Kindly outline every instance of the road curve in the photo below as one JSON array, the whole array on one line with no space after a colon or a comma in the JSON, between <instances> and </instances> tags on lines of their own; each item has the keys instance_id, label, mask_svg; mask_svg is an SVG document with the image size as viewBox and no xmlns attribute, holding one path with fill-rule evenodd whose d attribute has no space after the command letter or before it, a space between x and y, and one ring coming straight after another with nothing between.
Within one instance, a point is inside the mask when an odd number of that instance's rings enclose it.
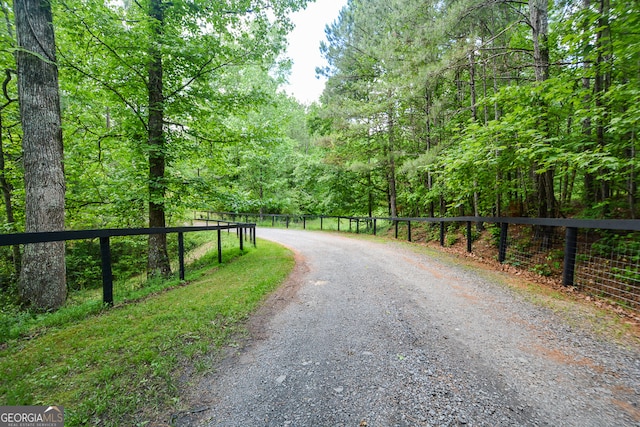
<instances>
[{"instance_id":1,"label":"road curve","mask_svg":"<svg viewBox=\"0 0 640 427\"><path fill-rule=\"evenodd\" d=\"M522 294L511 290L493 275L458 266L440 256L438 260L391 241L384 243L332 233L259 228L258 237L278 242L292 249L298 258L297 293L285 295L289 302L263 322L259 336L224 361L218 370L190 389L191 408L173 417L174 426L500 426L640 426L640 350L637 343L620 344L594 336L576 324L569 324L549 308L527 302Z\"/></svg>"}]
</instances>

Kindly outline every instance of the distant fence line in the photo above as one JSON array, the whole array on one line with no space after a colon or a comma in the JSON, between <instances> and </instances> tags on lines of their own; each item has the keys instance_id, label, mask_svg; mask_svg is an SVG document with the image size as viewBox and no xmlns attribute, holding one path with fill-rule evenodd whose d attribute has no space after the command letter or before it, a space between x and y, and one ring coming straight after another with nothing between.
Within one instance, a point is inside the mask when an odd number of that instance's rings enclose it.
<instances>
[{"instance_id":1,"label":"distant fence line","mask_svg":"<svg viewBox=\"0 0 640 427\"><path fill-rule=\"evenodd\" d=\"M397 239L399 234L399 226L403 226L408 241L413 241L412 224L439 224L439 238L441 246L445 246L446 225L451 223L466 224L466 242L467 252L473 252L473 224L493 223L499 226L499 235L497 260L503 264L510 259L508 255L514 255L514 266L520 263L516 254L515 241L509 237L509 225L534 226L543 231L539 233L541 250L548 251L557 246L557 253L562 248L561 258L555 264L561 264L562 285L567 286L578 286L597 294L614 299L623 305L640 312L640 241L632 241L628 252L617 254L611 254L611 258L600 259L598 254L591 255L591 249L582 249L584 244L579 245L578 230L597 232L640 232L640 220L603 220L503 217L448 217L438 218L337 216L319 215L297 215L215 212L202 211L194 213L194 217L205 220L224 219L264 222L271 219L272 226L283 222L288 229L290 223L301 223L305 230L309 221L320 220L320 229L324 229L326 220L337 221L337 230L341 231L341 223L348 223L349 230L360 234L362 227L366 233L377 234L378 224L385 222L393 228ZM557 229L564 229L564 240L549 239L549 236L555 237ZM533 258L535 254L527 253L518 258ZM607 269L597 263L610 267L608 271L596 271ZM534 264L538 269L542 269L541 264Z\"/></svg>"},{"instance_id":2,"label":"distant fence line","mask_svg":"<svg viewBox=\"0 0 640 427\"><path fill-rule=\"evenodd\" d=\"M239 239L240 250L243 250L243 241L249 239L254 246L256 242L255 224L240 223L224 221L217 221L217 225L213 226L160 227L152 228L102 229L44 232L0 234L0 246L9 246L63 241L100 239L100 246L103 288L103 303L113 305L113 276L111 262L110 238L115 237L160 234L168 234L177 233L178 239L179 278L183 281L185 277L184 248L184 233L202 231L217 231L217 246L218 262L222 263L221 231L235 229Z\"/></svg>"}]
</instances>

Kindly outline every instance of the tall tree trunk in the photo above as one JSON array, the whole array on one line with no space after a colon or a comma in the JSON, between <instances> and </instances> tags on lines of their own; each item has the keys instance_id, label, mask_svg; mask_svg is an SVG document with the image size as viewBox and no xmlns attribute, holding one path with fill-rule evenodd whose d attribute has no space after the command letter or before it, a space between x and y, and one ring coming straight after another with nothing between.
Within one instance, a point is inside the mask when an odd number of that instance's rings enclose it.
<instances>
[{"instance_id":1,"label":"tall tree trunk","mask_svg":"<svg viewBox=\"0 0 640 427\"><path fill-rule=\"evenodd\" d=\"M391 217L397 217L397 202L396 179L395 150L395 124L393 107L391 107L388 114L388 174L389 197L390 213ZM390 95L389 99L393 99Z\"/></svg>"},{"instance_id":2,"label":"tall tree trunk","mask_svg":"<svg viewBox=\"0 0 640 427\"><path fill-rule=\"evenodd\" d=\"M599 0L599 12L600 16L598 22L599 31L596 34L596 45L597 57L595 67L594 92L594 99L596 108L599 114L595 125L596 141L597 147L605 147L606 143L606 126L609 120L609 116L605 102L604 97L610 86L611 74L609 63L611 56L611 38L609 26L609 19L610 7L609 0ZM599 193L597 196L597 201L604 201L611 197L610 183L605 180L599 180Z\"/></svg>"},{"instance_id":3,"label":"tall tree trunk","mask_svg":"<svg viewBox=\"0 0 640 427\"><path fill-rule=\"evenodd\" d=\"M161 0L152 0L150 6L150 15L152 19L154 42L152 42L150 53L150 62L148 70L149 121L148 128L149 160L149 227L166 227L165 210L165 195L166 191L165 170L166 157L165 150L165 141L163 129L164 114L163 93L163 69L162 54L157 44L162 37L164 21L164 12ZM166 276L171 273L167 249L167 240L165 234L151 234L148 240L148 276L160 275Z\"/></svg>"},{"instance_id":4,"label":"tall tree trunk","mask_svg":"<svg viewBox=\"0 0 640 427\"><path fill-rule=\"evenodd\" d=\"M529 0L530 23L532 28L532 35L534 46L534 66L536 82L540 83L549 79L549 57L548 34L548 19L547 0ZM545 172L535 174L538 200L538 215L541 217L553 217L557 216L557 204L554 191L554 179L555 173L553 167L548 167ZM540 126L546 138L549 132L548 118L544 101L540 100L538 102L540 107L544 112L541 118Z\"/></svg>"},{"instance_id":5,"label":"tall tree trunk","mask_svg":"<svg viewBox=\"0 0 640 427\"><path fill-rule=\"evenodd\" d=\"M368 203L368 215L370 218L373 217L373 201L374 203L373 187L371 171L370 168L367 173ZM370 158L369 160L369 164L371 162Z\"/></svg>"},{"instance_id":6,"label":"tall tree trunk","mask_svg":"<svg viewBox=\"0 0 640 427\"><path fill-rule=\"evenodd\" d=\"M6 213L7 223L11 225L11 229L15 231L15 221L12 200L12 192L13 188L6 178L5 171L5 161L2 130L2 115L0 111L0 186L2 189L4 204ZM16 274L19 274L21 266L21 254L19 245L12 245L12 252L13 264Z\"/></svg>"},{"instance_id":7,"label":"tall tree trunk","mask_svg":"<svg viewBox=\"0 0 640 427\"><path fill-rule=\"evenodd\" d=\"M501 168L498 167L496 171L496 198L495 215L499 217L502 216L502 196L501 185L503 178ZM498 93L497 71L496 60L494 57L492 60L493 82L493 91L494 95ZM501 114L497 100L494 100L494 120L497 121L499 120ZM500 151L496 149L495 153L497 160L500 156Z\"/></svg>"},{"instance_id":8,"label":"tall tree trunk","mask_svg":"<svg viewBox=\"0 0 640 427\"><path fill-rule=\"evenodd\" d=\"M588 57L589 53L585 51L585 57L583 61L583 70L584 76L582 79L582 87L585 93L584 100L585 108L590 109L591 107L591 80L589 77L589 70L591 66L591 62ZM585 171L584 178L584 203L588 206L594 205L596 201L595 178L594 174ZM588 142L584 148L587 150L593 149L591 140L592 126L590 115L589 115L582 121L582 133L585 135ZM583 9L588 10L591 4L591 0L583 0ZM585 23L583 29L585 32L589 30L589 24Z\"/></svg>"},{"instance_id":9,"label":"tall tree trunk","mask_svg":"<svg viewBox=\"0 0 640 427\"><path fill-rule=\"evenodd\" d=\"M425 151L428 152L431 150L432 146L431 123L431 94L428 87L425 87L425 107L424 109L426 121L425 119L426 140ZM427 190L431 191L433 184L432 175L431 171L427 171L427 177L426 182ZM432 199L429 203L429 216L434 218L435 214L435 204Z\"/></svg>"},{"instance_id":10,"label":"tall tree trunk","mask_svg":"<svg viewBox=\"0 0 640 427\"><path fill-rule=\"evenodd\" d=\"M637 155L636 150L635 141L636 139L633 133L629 139L630 140L629 159L631 160L628 172L627 188L628 196L628 202L630 214L630 219L636 219L636 205L637 183L636 177L637 175L636 171L634 167L634 161Z\"/></svg>"},{"instance_id":11,"label":"tall tree trunk","mask_svg":"<svg viewBox=\"0 0 640 427\"><path fill-rule=\"evenodd\" d=\"M16 54L18 75L18 92L23 133L22 141L25 185L25 228L27 232L64 231L65 185L63 166L63 148L58 77L55 53L55 43L50 2L38 0L14 0L14 9L19 49ZM55 310L64 304L67 293L64 242L51 242L25 245L19 282L20 296L38 310Z\"/></svg>"},{"instance_id":12,"label":"tall tree trunk","mask_svg":"<svg viewBox=\"0 0 640 427\"><path fill-rule=\"evenodd\" d=\"M477 100L475 72L475 54L473 50L469 54L469 64L470 86L470 105L472 116L472 121L477 123ZM478 190L477 180L474 180L473 205L474 217L480 217L479 208L479 198L480 198ZM482 224L479 221L476 225L479 230L483 228Z\"/></svg>"},{"instance_id":13,"label":"tall tree trunk","mask_svg":"<svg viewBox=\"0 0 640 427\"><path fill-rule=\"evenodd\" d=\"M475 69L475 56L473 50L469 54L469 73L470 79L469 83L470 89L470 105L472 116L473 123L477 121L477 111L476 92Z\"/></svg>"}]
</instances>

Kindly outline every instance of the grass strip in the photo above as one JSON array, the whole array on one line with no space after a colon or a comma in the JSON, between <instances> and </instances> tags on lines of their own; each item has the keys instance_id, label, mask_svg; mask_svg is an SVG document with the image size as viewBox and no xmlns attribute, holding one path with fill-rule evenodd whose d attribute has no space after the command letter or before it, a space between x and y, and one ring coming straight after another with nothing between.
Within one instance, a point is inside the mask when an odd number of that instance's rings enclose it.
<instances>
[{"instance_id":1,"label":"grass strip","mask_svg":"<svg viewBox=\"0 0 640 427\"><path fill-rule=\"evenodd\" d=\"M90 288L70 292L65 305L59 310L49 313L40 313L29 310L24 310L17 306L0 300L0 345L12 340L41 335L51 328L67 325L74 320L84 320L87 316L97 314L105 309L102 300L102 287L100 283ZM143 297L180 285L176 272L172 278L167 280L160 278L147 279L146 273L125 279L114 280L114 297L116 305L139 299ZM217 241L216 232L185 233L185 246L194 249L186 254L186 261L188 271L217 263L217 253L213 249ZM222 233L223 263L236 257L240 254L236 235ZM174 271L178 269L177 260L171 264Z\"/></svg>"},{"instance_id":2,"label":"grass strip","mask_svg":"<svg viewBox=\"0 0 640 427\"><path fill-rule=\"evenodd\" d=\"M33 339L13 341L0 352L0 400L2 405L62 405L65 409L65 426L93 425L115 426L128 425L143 425L157 414L178 407L178 382L185 369L201 366L201 362L243 328L244 321L270 291L282 283L294 265L293 255L287 249L266 241L260 241L257 249L252 248L242 256L222 266L204 266L188 275L186 284L98 314L57 328Z\"/></svg>"}]
</instances>

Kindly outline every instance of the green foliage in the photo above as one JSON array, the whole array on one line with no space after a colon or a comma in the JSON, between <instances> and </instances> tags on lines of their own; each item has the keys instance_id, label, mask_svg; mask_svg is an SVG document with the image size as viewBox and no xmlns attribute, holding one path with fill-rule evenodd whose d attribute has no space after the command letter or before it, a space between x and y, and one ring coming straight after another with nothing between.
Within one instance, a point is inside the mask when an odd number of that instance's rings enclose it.
<instances>
[{"instance_id":1,"label":"green foliage","mask_svg":"<svg viewBox=\"0 0 640 427\"><path fill-rule=\"evenodd\" d=\"M0 399L8 405L33 405L52 400L65 406L65 421L68 426L91 425L143 425L153 420L157 414L177 407L177 385L185 366L199 361L201 371L207 370L208 357L243 329L242 322L258 303L284 279L293 266L293 257L289 251L268 242L260 242L259 247L219 268L204 264L201 270L190 273L188 286L179 286L151 295L143 300L99 313L82 320L74 319L60 320L56 327L36 337L11 343L0 351L0 371L4 379L0 384Z\"/></svg>"},{"instance_id":2,"label":"green foliage","mask_svg":"<svg viewBox=\"0 0 640 427\"><path fill-rule=\"evenodd\" d=\"M599 239L591 245L591 249L594 254L604 257L611 257L622 258L636 264L640 263L640 233L636 232L632 233L609 231L602 231Z\"/></svg>"},{"instance_id":3,"label":"green foliage","mask_svg":"<svg viewBox=\"0 0 640 427\"><path fill-rule=\"evenodd\" d=\"M64 308L52 313L40 313L22 309L12 287L0 294L0 344L27 335L33 334L37 335L41 329L49 328L84 319L88 316L102 311L102 280L100 262L99 243L91 241L78 241L67 244L67 273L69 292L68 300ZM157 278L148 280L145 273L146 261L146 235L135 237L121 237L112 239L112 269L114 276L114 299L116 304L137 300L180 284L175 278L167 282ZM185 257L188 272L217 263L217 232L196 232L185 234ZM236 236L231 234L222 233L223 262L227 262L240 254ZM177 240L174 234L169 243L170 254L177 254ZM202 256L198 252L208 248L215 248Z\"/></svg>"},{"instance_id":4,"label":"green foliage","mask_svg":"<svg viewBox=\"0 0 640 427\"><path fill-rule=\"evenodd\" d=\"M376 1L366 3L351 1L336 23L330 26L322 50L330 65L322 72L329 77L320 114L314 111L314 125L331 144L325 155L340 169L357 173L351 183L352 195L367 199L366 188L382 189L374 198L377 208L387 205L390 181L395 180L399 210L407 216L425 212L449 216L473 212L481 215L512 214L526 215L574 213L581 202L596 217L623 217L637 215L638 194L633 183L637 174L639 77L636 71L639 58L640 26L638 4L624 0L610 1L610 9L550 3L549 15L549 51L552 64L548 78L537 82L533 72L531 27L520 18L529 14L526 2L512 7L501 1L480 8L473 2L439 3L412 0ZM364 188L359 187L357 176L373 180Z\"/></svg>"},{"instance_id":5,"label":"green foliage","mask_svg":"<svg viewBox=\"0 0 640 427\"><path fill-rule=\"evenodd\" d=\"M550 266L546 264L537 264L529 269L533 272L542 276L549 277L552 273L552 271Z\"/></svg>"},{"instance_id":6,"label":"green foliage","mask_svg":"<svg viewBox=\"0 0 640 427\"><path fill-rule=\"evenodd\" d=\"M102 274L100 248L99 240L86 240L84 241L71 241L66 244L67 282L70 291L85 289L102 288ZM146 236L135 236L133 237L122 237L112 239L111 245L112 267L114 281L124 281L145 271L146 263Z\"/></svg>"}]
</instances>

